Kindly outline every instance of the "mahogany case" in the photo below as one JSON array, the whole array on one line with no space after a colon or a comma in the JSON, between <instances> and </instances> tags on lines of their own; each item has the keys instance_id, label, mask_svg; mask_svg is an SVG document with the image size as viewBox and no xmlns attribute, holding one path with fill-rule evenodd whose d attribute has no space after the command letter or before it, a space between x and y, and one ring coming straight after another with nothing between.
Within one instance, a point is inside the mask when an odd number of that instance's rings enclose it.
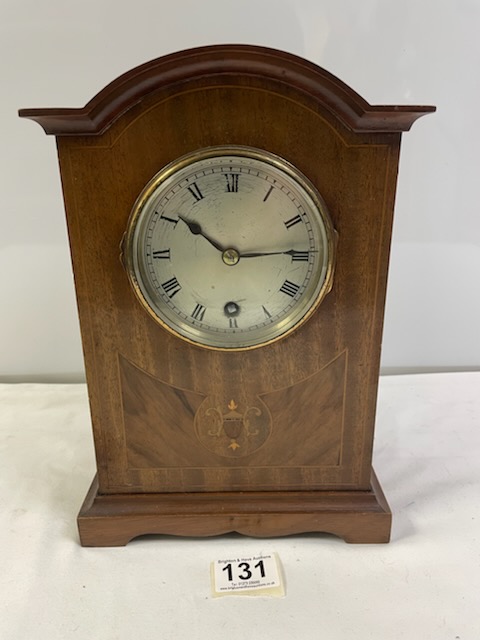
<instances>
[{"instance_id":1,"label":"mahogany case","mask_svg":"<svg viewBox=\"0 0 480 640\"><path fill-rule=\"evenodd\" d=\"M353 542L385 542L389 539L391 514L371 469L371 461L386 286L401 133L434 107L371 106L344 83L313 64L287 53L254 46L224 45L190 50L163 57L130 71L106 87L82 109L24 109L19 114L37 121L57 142L81 328L98 472L78 519L82 545L117 545L145 532L202 536L234 531L256 536L284 535L304 531L327 531ZM338 234L334 286L311 319L286 338L263 347L240 352L229 352L200 348L173 335L153 321L134 297L121 258L121 243L134 202L147 182L166 164L195 149L224 144L262 148L285 158L307 176L324 198Z\"/></svg>"}]
</instances>

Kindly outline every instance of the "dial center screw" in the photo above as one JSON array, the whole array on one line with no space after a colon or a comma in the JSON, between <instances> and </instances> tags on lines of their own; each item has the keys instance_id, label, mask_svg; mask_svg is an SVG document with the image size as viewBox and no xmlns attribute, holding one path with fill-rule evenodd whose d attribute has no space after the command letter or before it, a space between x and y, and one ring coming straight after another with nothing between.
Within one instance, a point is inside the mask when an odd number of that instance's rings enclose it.
<instances>
[{"instance_id":1,"label":"dial center screw","mask_svg":"<svg viewBox=\"0 0 480 640\"><path fill-rule=\"evenodd\" d=\"M223 261L226 265L231 266L235 265L239 262L240 258L238 251L232 248L229 248L222 252L222 259Z\"/></svg>"}]
</instances>

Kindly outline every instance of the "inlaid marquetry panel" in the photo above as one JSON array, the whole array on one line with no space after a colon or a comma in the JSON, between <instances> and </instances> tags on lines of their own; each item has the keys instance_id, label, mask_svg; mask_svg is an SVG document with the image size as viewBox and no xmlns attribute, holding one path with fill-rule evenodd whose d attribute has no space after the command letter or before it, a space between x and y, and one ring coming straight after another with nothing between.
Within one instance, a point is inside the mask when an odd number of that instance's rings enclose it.
<instances>
[{"instance_id":1,"label":"inlaid marquetry panel","mask_svg":"<svg viewBox=\"0 0 480 640\"><path fill-rule=\"evenodd\" d=\"M321 370L296 384L266 394L249 396L241 389L226 388L223 395L214 390L208 396L173 386L155 378L120 356L120 370L127 467L132 476L153 491L217 490L223 488L251 490L268 489L280 484L296 487L301 483L306 488L314 488L327 477L337 478L340 470L345 406L346 352L342 354Z\"/></svg>"}]
</instances>

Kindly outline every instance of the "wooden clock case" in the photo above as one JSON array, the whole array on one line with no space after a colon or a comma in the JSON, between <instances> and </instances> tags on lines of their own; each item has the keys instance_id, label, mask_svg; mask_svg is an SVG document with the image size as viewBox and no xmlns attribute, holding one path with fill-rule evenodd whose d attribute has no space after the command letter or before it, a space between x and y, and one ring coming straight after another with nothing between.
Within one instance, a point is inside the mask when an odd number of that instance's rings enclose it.
<instances>
[{"instance_id":1,"label":"wooden clock case","mask_svg":"<svg viewBox=\"0 0 480 640\"><path fill-rule=\"evenodd\" d=\"M150 532L200 537L234 531L253 536L276 536L309 531L330 532L350 542L387 542L390 536L391 514L371 466L384 304L401 133L433 107L372 106L338 79L306 60L279 51L246 45L221 45L185 51L154 60L121 76L80 109L30 109L19 112L56 136L73 264L98 470L78 518L81 543L87 546L125 545L133 537ZM312 318L291 335L268 346L237 352L214 351L190 344L160 327L137 302L121 261L121 243L134 202L146 183L166 164L195 149L228 144L266 149L290 161L313 182L328 206L338 237L334 286Z\"/></svg>"}]
</instances>

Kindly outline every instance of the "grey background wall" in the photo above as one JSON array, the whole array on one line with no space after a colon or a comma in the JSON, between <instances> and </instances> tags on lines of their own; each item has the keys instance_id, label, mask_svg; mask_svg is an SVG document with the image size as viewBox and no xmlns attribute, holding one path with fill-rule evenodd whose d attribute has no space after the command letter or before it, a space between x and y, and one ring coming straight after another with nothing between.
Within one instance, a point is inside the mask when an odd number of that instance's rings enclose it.
<instances>
[{"instance_id":1,"label":"grey background wall","mask_svg":"<svg viewBox=\"0 0 480 640\"><path fill-rule=\"evenodd\" d=\"M82 380L83 365L54 140L33 123L16 118L18 107L81 106L113 79L138 64L179 49L208 44L231 42L258 44L283 49L309 59L343 79L371 103L437 104L438 112L419 121L403 140L383 349L383 372L478 368L480 364L480 293L480 224L478 186L480 180L479 127L480 82L478 72L480 57L480 2L476 0L361 0L175 0L137 0L133 4L109 0L85 0L81 3L0 0L0 74L2 81L0 132L0 380Z\"/></svg>"}]
</instances>

